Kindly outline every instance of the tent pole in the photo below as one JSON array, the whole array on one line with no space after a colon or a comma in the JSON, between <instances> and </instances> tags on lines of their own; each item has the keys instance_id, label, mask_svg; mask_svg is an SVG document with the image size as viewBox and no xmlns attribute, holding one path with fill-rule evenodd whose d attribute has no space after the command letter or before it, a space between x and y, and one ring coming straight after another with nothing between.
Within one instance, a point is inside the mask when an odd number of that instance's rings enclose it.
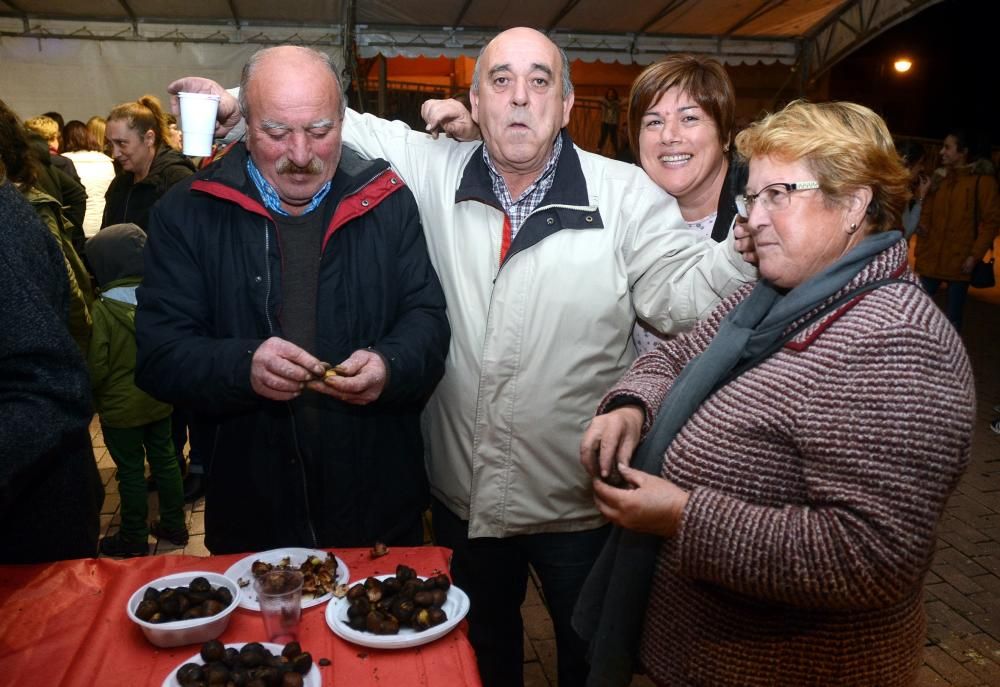
<instances>
[{"instance_id":1,"label":"tent pole","mask_svg":"<svg viewBox=\"0 0 1000 687\"><path fill-rule=\"evenodd\" d=\"M343 63L343 73L345 77L345 93L353 85L356 94L354 105L358 112L364 113L366 110L364 101L363 90L358 73L356 42L355 34L356 14L356 0L345 0L342 9Z\"/></svg>"},{"instance_id":2,"label":"tent pole","mask_svg":"<svg viewBox=\"0 0 1000 687\"><path fill-rule=\"evenodd\" d=\"M386 114L387 78L387 60L384 54L378 54L378 101L377 112L378 116L384 118Z\"/></svg>"}]
</instances>

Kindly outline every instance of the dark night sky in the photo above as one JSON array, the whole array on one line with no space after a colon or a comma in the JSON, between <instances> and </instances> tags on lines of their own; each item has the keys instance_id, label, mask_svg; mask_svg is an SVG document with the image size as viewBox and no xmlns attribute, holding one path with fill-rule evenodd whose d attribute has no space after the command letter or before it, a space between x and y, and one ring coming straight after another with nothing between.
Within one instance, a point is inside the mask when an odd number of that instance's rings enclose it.
<instances>
[{"instance_id":1,"label":"dark night sky","mask_svg":"<svg viewBox=\"0 0 1000 687\"><path fill-rule=\"evenodd\" d=\"M878 36L837 64L830 72L830 99L852 100L866 104L882 114L894 134L940 139L955 125L981 131L993 145L1000 145L1000 113L997 108L1000 85L1000 25L993 16L1000 4L993 0L946 0L929 8ZM915 63L908 75L897 75L892 68L893 57L906 53Z\"/></svg>"}]
</instances>

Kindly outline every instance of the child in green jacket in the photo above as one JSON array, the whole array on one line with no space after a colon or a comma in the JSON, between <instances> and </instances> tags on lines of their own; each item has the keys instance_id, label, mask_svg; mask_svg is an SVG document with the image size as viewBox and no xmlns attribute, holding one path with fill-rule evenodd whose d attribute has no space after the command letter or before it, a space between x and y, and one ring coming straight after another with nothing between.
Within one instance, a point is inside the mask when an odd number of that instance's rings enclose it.
<instances>
[{"instance_id":1,"label":"child in green jacket","mask_svg":"<svg viewBox=\"0 0 1000 687\"><path fill-rule=\"evenodd\" d=\"M181 546L189 540L184 520L182 480L171 437L171 406L154 399L135 385L136 345L135 334L136 288L141 282L143 271L143 250L146 234L134 223L108 226L86 242L86 252L100 288L100 295L92 308L93 328L88 354L88 362L95 401L106 445L116 465L121 501L121 525L117 533L101 539L99 549L103 555L123 557L148 555L148 533ZM159 490L160 520L148 525L147 487L144 478L144 466L147 459Z\"/></svg>"}]
</instances>

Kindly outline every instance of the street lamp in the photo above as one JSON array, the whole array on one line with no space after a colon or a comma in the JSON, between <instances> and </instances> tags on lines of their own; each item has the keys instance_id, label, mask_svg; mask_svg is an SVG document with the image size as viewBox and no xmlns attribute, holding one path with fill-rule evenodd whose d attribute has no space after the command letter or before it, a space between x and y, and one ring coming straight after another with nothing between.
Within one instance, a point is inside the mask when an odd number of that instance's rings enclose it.
<instances>
[{"instance_id":1,"label":"street lamp","mask_svg":"<svg viewBox=\"0 0 1000 687\"><path fill-rule=\"evenodd\" d=\"M905 73L909 71L912 66L912 61L908 58L902 57L896 59L893 64L894 69L899 73Z\"/></svg>"}]
</instances>

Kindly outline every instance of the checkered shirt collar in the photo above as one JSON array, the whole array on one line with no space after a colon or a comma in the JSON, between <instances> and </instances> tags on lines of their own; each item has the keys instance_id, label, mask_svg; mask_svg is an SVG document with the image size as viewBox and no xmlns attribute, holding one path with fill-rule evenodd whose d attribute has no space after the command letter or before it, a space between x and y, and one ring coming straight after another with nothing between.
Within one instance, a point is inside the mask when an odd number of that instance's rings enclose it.
<instances>
[{"instance_id":1,"label":"checkered shirt collar","mask_svg":"<svg viewBox=\"0 0 1000 687\"><path fill-rule=\"evenodd\" d=\"M491 176L493 191L510 220L512 238L528 217L539 205L554 183L555 176L554 172L560 156L562 147L562 137L561 133L556 137L551 156L540 176L516 199L512 198L503 177L495 167L485 144L482 147L484 161Z\"/></svg>"}]
</instances>

